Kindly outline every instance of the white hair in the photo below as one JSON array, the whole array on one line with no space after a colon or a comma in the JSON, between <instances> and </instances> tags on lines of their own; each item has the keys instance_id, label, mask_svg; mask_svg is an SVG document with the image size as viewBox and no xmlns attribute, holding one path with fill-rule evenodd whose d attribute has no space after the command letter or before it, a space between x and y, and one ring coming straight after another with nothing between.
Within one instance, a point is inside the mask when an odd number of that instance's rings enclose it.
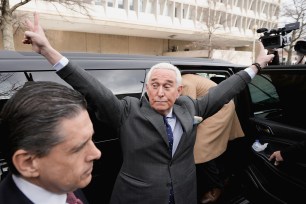
<instances>
[{"instance_id":1,"label":"white hair","mask_svg":"<svg viewBox=\"0 0 306 204\"><path fill-rule=\"evenodd\" d=\"M169 63L168 63L162 62L164 63L159 63L151 67L149 71L146 76L146 84L147 84L151 76L152 72L156 69L166 69L174 71L176 74L176 78L177 86L180 86L182 83L182 79L180 71L177 67Z\"/></svg>"}]
</instances>

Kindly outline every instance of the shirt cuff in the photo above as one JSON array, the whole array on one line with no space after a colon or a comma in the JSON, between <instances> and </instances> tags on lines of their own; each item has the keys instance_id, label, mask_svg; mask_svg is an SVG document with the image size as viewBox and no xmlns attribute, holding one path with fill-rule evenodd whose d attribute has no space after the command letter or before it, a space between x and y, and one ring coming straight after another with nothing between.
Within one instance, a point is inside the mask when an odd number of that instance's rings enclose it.
<instances>
[{"instance_id":1,"label":"shirt cuff","mask_svg":"<svg viewBox=\"0 0 306 204\"><path fill-rule=\"evenodd\" d=\"M67 65L69 61L66 57L64 57L59 60L61 61L58 61L55 65L54 63L53 68L57 71L61 70L61 69Z\"/></svg>"},{"instance_id":2,"label":"shirt cuff","mask_svg":"<svg viewBox=\"0 0 306 204\"><path fill-rule=\"evenodd\" d=\"M251 78L252 80L256 75L256 74L254 70L250 67L247 68L243 70L246 71L249 75Z\"/></svg>"}]
</instances>

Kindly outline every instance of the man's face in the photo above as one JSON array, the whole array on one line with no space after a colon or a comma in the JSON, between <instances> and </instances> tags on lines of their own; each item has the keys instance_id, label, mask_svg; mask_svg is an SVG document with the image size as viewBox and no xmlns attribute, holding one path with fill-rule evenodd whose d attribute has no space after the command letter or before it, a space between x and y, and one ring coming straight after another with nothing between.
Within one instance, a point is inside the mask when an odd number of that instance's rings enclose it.
<instances>
[{"instance_id":1,"label":"man's face","mask_svg":"<svg viewBox=\"0 0 306 204\"><path fill-rule=\"evenodd\" d=\"M97 149L92 140L92 136L94 132L92 123L86 110L85 110L76 116L70 119L62 119L60 122L58 135L65 138L63 142L52 148L48 155L40 158L36 158L35 161L38 167L39 175L34 182L38 185L52 192L59 193L64 193L72 191L78 188L82 188L88 185L92 177L91 173L93 168L93 161L100 158L101 152Z\"/></svg>"},{"instance_id":2,"label":"man's face","mask_svg":"<svg viewBox=\"0 0 306 204\"><path fill-rule=\"evenodd\" d=\"M177 84L175 71L166 69L155 69L152 73L150 78L146 86L147 92L149 99L151 107L158 112L163 115L167 115L170 111L175 101L180 95L182 90L182 86L178 86Z\"/></svg>"}]
</instances>

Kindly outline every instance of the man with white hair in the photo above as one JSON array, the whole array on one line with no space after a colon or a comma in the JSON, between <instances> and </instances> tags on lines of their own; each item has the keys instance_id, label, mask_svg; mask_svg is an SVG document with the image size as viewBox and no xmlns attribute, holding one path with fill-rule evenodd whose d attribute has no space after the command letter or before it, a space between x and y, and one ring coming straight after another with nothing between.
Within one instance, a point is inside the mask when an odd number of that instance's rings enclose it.
<instances>
[{"instance_id":1,"label":"man with white hair","mask_svg":"<svg viewBox=\"0 0 306 204\"><path fill-rule=\"evenodd\" d=\"M46 58L56 69L58 75L75 89L81 92L94 107L97 117L101 122L109 124L119 131L119 134L123 156L123 162L114 187L110 203L115 204L119 203L130 204L197 204L196 193L196 173L193 152L197 126L194 122L195 115L206 118L217 112L224 104L229 102L235 95L245 88L261 67L265 67L274 56L265 54L263 46L255 64L229 78L217 86L204 97L195 100L185 96L181 96L182 88L180 71L173 65L166 63L161 63L152 67L146 78L146 94L140 99L132 97L126 97L120 100L105 86L83 69L74 64L62 55L51 46L38 22L38 17L35 13L34 24L27 20L29 31L25 32L24 44L32 44L32 49Z\"/></svg>"}]
</instances>

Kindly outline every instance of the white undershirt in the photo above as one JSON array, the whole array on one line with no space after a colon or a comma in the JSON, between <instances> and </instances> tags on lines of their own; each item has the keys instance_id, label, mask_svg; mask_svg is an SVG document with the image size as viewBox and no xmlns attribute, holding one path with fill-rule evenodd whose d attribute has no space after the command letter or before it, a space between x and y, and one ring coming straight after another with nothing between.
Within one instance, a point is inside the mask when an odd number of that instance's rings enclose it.
<instances>
[{"instance_id":1,"label":"white undershirt","mask_svg":"<svg viewBox=\"0 0 306 204\"><path fill-rule=\"evenodd\" d=\"M52 193L38 186L33 184L18 176L12 175L14 181L16 185L25 196L34 203L37 204L66 204L66 200L67 196L66 194L62 194L62 195Z\"/></svg>"}]
</instances>

